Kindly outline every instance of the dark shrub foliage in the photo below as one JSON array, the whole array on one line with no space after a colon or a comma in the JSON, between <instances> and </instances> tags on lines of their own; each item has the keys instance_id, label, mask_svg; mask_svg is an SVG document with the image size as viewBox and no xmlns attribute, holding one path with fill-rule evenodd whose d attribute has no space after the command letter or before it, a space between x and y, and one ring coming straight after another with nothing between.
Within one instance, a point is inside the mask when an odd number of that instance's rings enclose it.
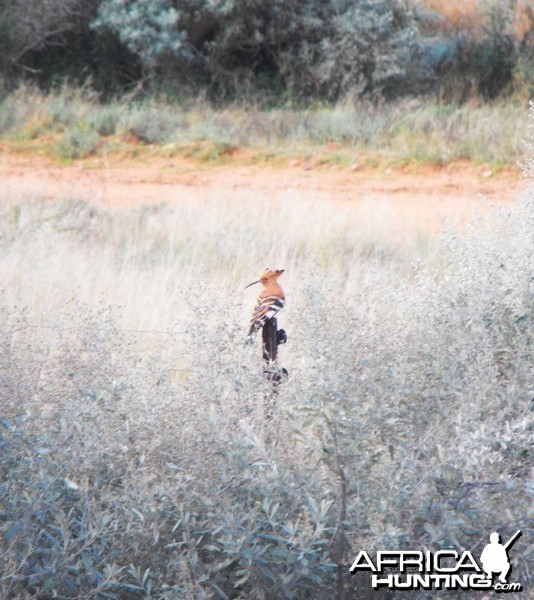
<instances>
[{"instance_id":1,"label":"dark shrub foliage","mask_svg":"<svg viewBox=\"0 0 534 600\"><path fill-rule=\"evenodd\" d=\"M432 12L420 12L420 21L426 36L424 42L425 60L436 76L437 88L446 100L463 101L475 95L487 100L491 100L510 92L514 86L518 89L526 89L528 95L534 68L534 49L533 38L534 14L529 7L521 15L525 23L523 32L517 26L518 17L517 4L514 0L504 0L500 2L489 2L481 3L480 22L451 25Z\"/></svg>"},{"instance_id":2,"label":"dark shrub foliage","mask_svg":"<svg viewBox=\"0 0 534 600\"><path fill-rule=\"evenodd\" d=\"M6 84L16 84L22 79L31 78L45 87L64 79L80 83L90 78L97 89L104 91L117 91L122 85L140 78L140 61L116 37L105 32L97 36L90 28L90 23L95 19L100 0L0 0L0 76Z\"/></svg>"},{"instance_id":3,"label":"dark shrub foliage","mask_svg":"<svg viewBox=\"0 0 534 600\"><path fill-rule=\"evenodd\" d=\"M189 71L191 76L208 81L217 93L236 92L248 84L275 83L296 96L318 96L332 100L349 93L374 97L402 93L409 85L422 81L424 73L419 69L417 57L419 45L415 16L405 0L355 1L343 0L292 2L281 0L266 3L261 0L233 0L229 2L174 2L158 0L148 3L137 0L128 3L106 0L99 6L99 18L92 24L97 31L110 31L116 34L127 47L139 57L148 72Z\"/></svg>"},{"instance_id":4,"label":"dark shrub foliage","mask_svg":"<svg viewBox=\"0 0 534 600\"><path fill-rule=\"evenodd\" d=\"M292 100L315 98L332 101L348 97L378 99L425 93L435 81L460 86L464 97L476 93L491 99L514 86L523 88L532 70L532 41L530 32L517 36L515 3L511 0L488 5L483 33L444 27L438 15L423 9L417 0L243 0L0 0L0 77L9 85L29 78L47 87L63 79L80 82L90 79L96 90L112 95L134 85L145 91L170 90L175 95L191 90L207 90L211 99L230 99L257 92L263 99Z\"/></svg>"}]
</instances>

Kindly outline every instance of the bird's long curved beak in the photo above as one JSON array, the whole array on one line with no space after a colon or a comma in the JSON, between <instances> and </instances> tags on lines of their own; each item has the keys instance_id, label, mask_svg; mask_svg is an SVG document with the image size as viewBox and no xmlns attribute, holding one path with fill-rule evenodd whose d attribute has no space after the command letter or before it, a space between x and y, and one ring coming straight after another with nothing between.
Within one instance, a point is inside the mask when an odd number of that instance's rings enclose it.
<instances>
[{"instance_id":1,"label":"bird's long curved beak","mask_svg":"<svg viewBox=\"0 0 534 600\"><path fill-rule=\"evenodd\" d=\"M262 280L257 280L247 285L244 289L246 289L251 286L260 282Z\"/></svg>"}]
</instances>

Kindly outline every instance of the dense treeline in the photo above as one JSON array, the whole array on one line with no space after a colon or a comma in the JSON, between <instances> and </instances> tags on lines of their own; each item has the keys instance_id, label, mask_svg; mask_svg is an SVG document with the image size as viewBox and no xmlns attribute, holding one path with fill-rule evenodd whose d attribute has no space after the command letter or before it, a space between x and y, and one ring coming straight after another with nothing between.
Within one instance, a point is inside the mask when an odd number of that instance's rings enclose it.
<instances>
[{"instance_id":1,"label":"dense treeline","mask_svg":"<svg viewBox=\"0 0 534 600\"><path fill-rule=\"evenodd\" d=\"M534 78L533 9L521 0L480 0L480 21L476 27L450 22L418 0L201 0L0 0L0 77L7 88L29 79L47 88L65 79L76 83L90 79L95 89L108 96L132 89L182 94L203 89L209 97L230 99L247 91L268 99L277 98L337 100L344 97L390 98L433 91L457 101L476 94L488 100L520 89L528 92Z\"/></svg>"}]
</instances>

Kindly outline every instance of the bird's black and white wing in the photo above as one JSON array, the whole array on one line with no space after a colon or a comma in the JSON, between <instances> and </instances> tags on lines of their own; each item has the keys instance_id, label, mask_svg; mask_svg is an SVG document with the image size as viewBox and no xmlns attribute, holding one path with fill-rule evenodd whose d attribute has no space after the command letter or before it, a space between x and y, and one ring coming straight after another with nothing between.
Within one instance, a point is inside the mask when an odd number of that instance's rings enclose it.
<instances>
[{"instance_id":1,"label":"bird's black and white wing","mask_svg":"<svg viewBox=\"0 0 534 600\"><path fill-rule=\"evenodd\" d=\"M285 299L275 296L270 296L263 298L258 298L252 314L248 336L254 336L258 330L262 328L268 320L272 319L285 305Z\"/></svg>"}]
</instances>

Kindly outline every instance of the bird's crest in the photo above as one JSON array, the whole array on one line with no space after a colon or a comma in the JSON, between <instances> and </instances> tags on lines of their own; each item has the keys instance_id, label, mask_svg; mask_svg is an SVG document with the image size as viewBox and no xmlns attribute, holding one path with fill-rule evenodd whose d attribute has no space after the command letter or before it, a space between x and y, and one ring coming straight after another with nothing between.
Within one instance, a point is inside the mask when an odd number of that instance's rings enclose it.
<instances>
[{"instance_id":1,"label":"bird's crest","mask_svg":"<svg viewBox=\"0 0 534 600\"><path fill-rule=\"evenodd\" d=\"M280 277L284 271L284 269L271 269L266 267L265 269L258 279L251 283L247 285L245 289L257 283L267 284L270 281L276 281L278 277Z\"/></svg>"}]
</instances>

